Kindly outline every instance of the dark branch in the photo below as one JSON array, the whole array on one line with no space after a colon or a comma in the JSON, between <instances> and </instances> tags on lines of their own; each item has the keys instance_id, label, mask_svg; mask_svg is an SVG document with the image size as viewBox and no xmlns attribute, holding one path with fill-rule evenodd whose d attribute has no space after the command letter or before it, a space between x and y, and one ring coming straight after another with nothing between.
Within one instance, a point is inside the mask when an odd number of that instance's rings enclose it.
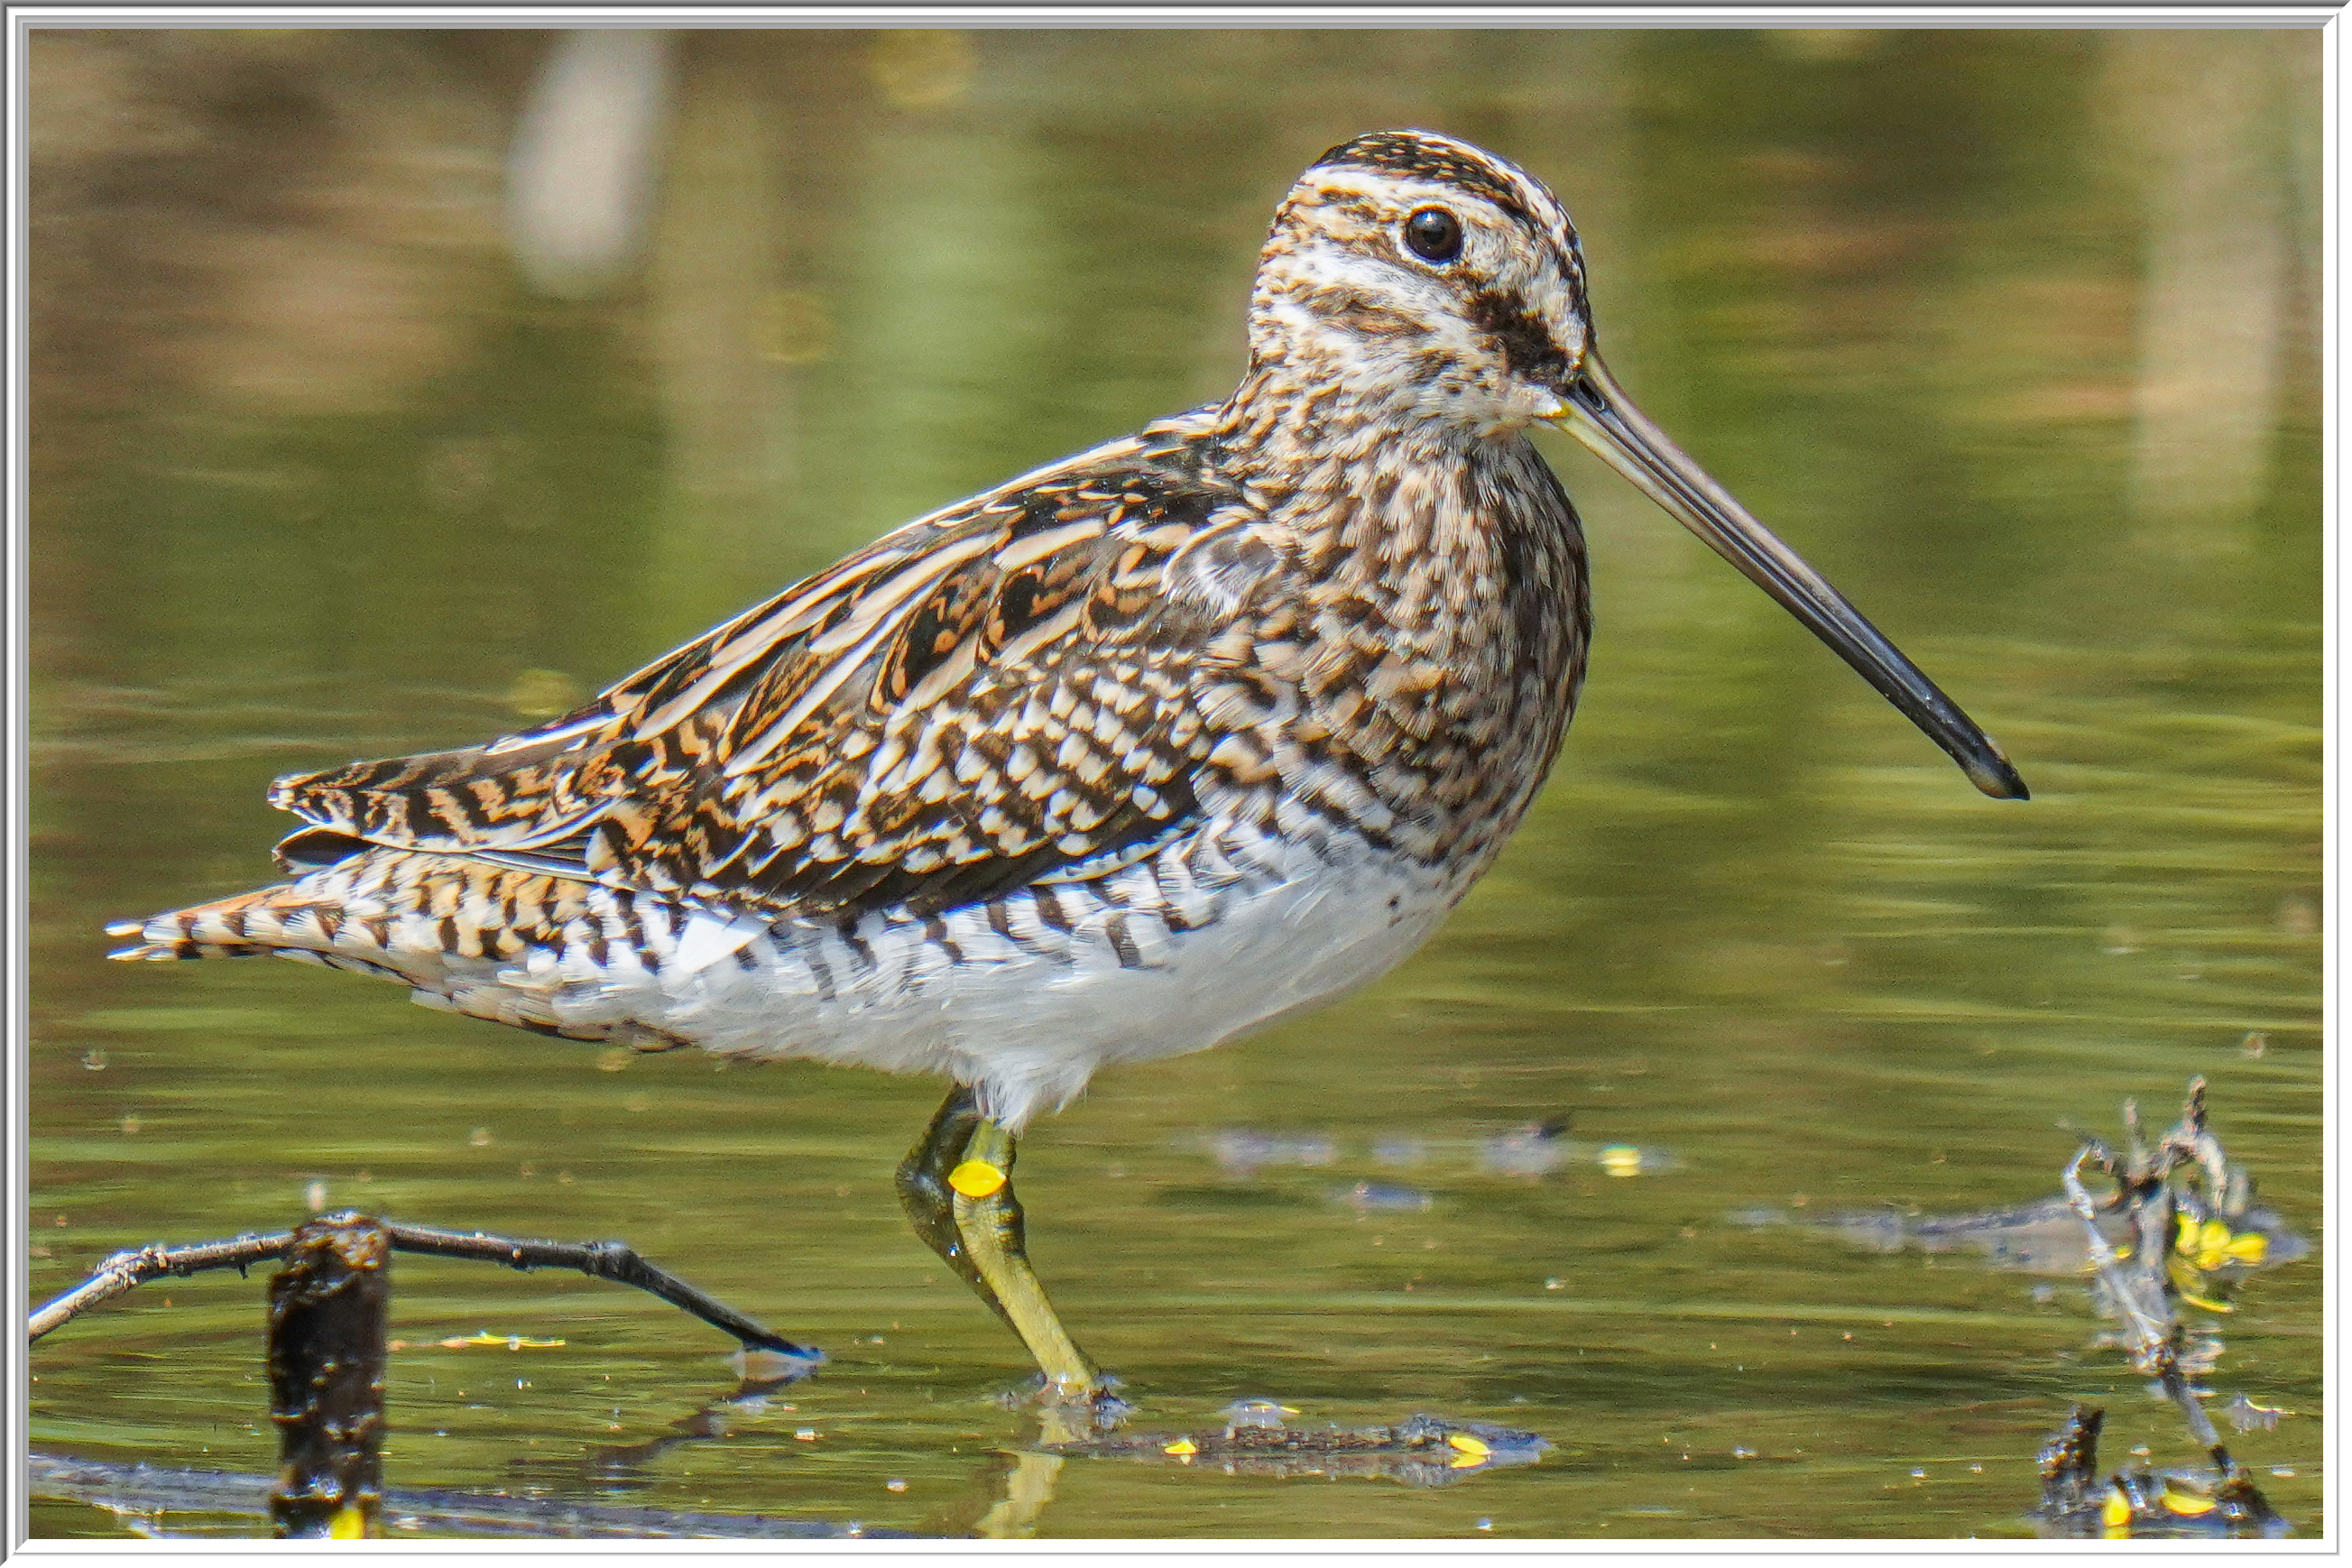
<instances>
[{"instance_id":1,"label":"dark branch","mask_svg":"<svg viewBox=\"0 0 2352 1568\"><path fill-rule=\"evenodd\" d=\"M548 1267L573 1268L593 1278L637 1288L664 1300L736 1339L742 1345L814 1362L823 1361L823 1352L785 1339L643 1258L625 1244L616 1242L569 1243L386 1223L395 1251L495 1262L521 1270ZM36 1342L79 1314L154 1279L223 1268L245 1268L285 1257L294 1239L293 1232L283 1232L176 1247L157 1244L118 1253L105 1259L83 1284L40 1307L28 1319L28 1342Z\"/></svg>"}]
</instances>

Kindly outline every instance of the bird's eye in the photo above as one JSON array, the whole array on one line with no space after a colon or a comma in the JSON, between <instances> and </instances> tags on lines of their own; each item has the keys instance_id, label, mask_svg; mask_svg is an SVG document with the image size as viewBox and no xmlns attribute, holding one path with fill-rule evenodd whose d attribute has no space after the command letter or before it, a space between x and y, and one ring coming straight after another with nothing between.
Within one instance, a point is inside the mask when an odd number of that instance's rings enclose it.
<instances>
[{"instance_id":1,"label":"bird's eye","mask_svg":"<svg viewBox=\"0 0 2352 1568\"><path fill-rule=\"evenodd\" d=\"M1406 244L1417 257L1433 263L1447 263L1460 256L1464 239L1463 228L1454 215L1442 207L1425 207L1413 212L1406 220L1403 230Z\"/></svg>"}]
</instances>

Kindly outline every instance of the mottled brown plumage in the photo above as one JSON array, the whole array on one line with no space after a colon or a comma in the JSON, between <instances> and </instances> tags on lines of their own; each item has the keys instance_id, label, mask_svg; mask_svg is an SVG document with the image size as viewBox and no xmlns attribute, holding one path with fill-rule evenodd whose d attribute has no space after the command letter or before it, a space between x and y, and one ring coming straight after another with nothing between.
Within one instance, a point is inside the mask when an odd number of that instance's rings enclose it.
<instances>
[{"instance_id":1,"label":"mottled brown plumage","mask_svg":"<svg viewBox=\"0 0 2352 1568\"><path fill-rule=\"evenodd\" d=\"M908 527L637 673L562 721L485 747L352 766L279 782L271 801L318 826L283 847L296 865L370 843L498 858L719 905L813 914L899 904L928 912L1095 866L1198 816L1198 788L1259 794L1309 761L1328 773L1307 800L1387 845L1433 862L1493 836L1492 750L1527 724L1539 777L1581 663L1581 550L1564 498L1525 512L1472 507L1476 484L1547 486L1547 469L1469 457L1449 485L1432 485L1426 468L1449 457L1411 442L1348 463L1355 493L1330 494L1315 468L1272 485L1256 472L1279 427L1245 399L1179 418Z\"/></svg>"},{"instance_id":2,"label":"mottled brown plumage","mask_svg":"<svg viewBox=\"0 0 2352 1568\"><path fill-rule=\"evenodd\" d=\"M1359 242L1384 221L1378 198L1309 180L1278 216L1255 300L1253 374L1227 404L1175 417L910 525L648 667L560 721L481 747L342 768L278 782L270 800L314 825L280 846L289 868L313 868L372 845L453 855L725 909L803 916L952 910L1039 881L1106 870L1200 819L1204 791L1272 830L1284 798L1414 860L1466 868L1483 863L1525 807L1563 728L1583 663L1582 544L1564 496L1515 433L1349 389L1350 339L1416 339L1415 395L1494 391L1391 303L1278 264L1313 241ZM1492 168L1393 136L1361 145L1423 176ZM1485 328L1507 374L1533 316L1524 305ZM546 938L530 906L513 927L484 936L494 953ZM1491 174L1480 184L1525 224L1539 186L1511 193ZM1581 282L1572 245L1538 252L1567 283ZM1334 155L1321 168L1360 175L1375 165Z\"/></svg>"},{"instance_id":3,"label":"mottled brown plumage","mask_svg":"<svg viewBox=\"0 0 2352 1568\"><path fill-rule=\"evenodd\" d=\"M1630 406L1594 352L1577 236L1549 190L1505 161L1426 132L1386 132L1338 146L1302 175L1276 214L1249 302L1250 368L1235 393L916 521L629 677L563 720L487 745L280 780L270 799L309 824L278 847L292 881L147 921L127 958L273 953L397 977L427 1005L577 1037L947 1073L961 1086L901 1175L919 1230L1017 1325L1058 1387L1094 1384L1021 1264L1017 1207L946 1184L959 1158L1002 1174L1027 1118L1077 1093L1098 1066L1195 1049L1315 1005L1399 963L1493 860L1542 783L1579 692L1589 625L1583 537L1567 497L1524 433L1538 421L1563 422L1814 628L1994 794L2023 794L1999 751L1849 605Z\"/></svg>"},{"instance_id":4,"label":"mottled brown plumage","mask_svg":"<svg viewBox=\"0 0 2352 1568\"><path fill-rule=\"evenodd\" d=\"M1089 1044L1016 1083L990 1064L1011 1049L947 1018L925 1025L947 1043L887 1040L799 1042L848 991L858 1011L921 987L941 964L994 997L1022 958L1133 971L1181 965L1188 936L1284 887L1287 934L1338 886L1372 912L1324 932L1332 984L1356 984L1403 955L1492 859L1540 785L1581 683L1589 618L1583 544L1573 509L1522 432L1536 420L1578 418L1606 455L1794 608L1985 781L2007 790L2006 763L1847 605L1625 405L1594 354L1577 237L1549 190L1503 160L1426 132L1390 132L1336 147L1302 177L1276 214L1250 301L1251 368L1232 398L1156 424L910 524L629 677L564 719L486 745L279 780L270 799L310 824L278 847L293 883L146 921L134 958L274 952L394 973L433 1005L580 1034L949 1068L1016 1123L1040 1099L1066 1099L1102 1059L1195 1047L1289 1009L1288 997L1252 996L1225 1016L1154 1023L1148 1045ZM772 998L708 995L715 952L771 971ZM875 944L893 931L912 946L887 960Z\"/></svg>"},{"instance_id":5,"label":"mottled brown plumage","mask_svg":"<svg viewBox=\"0 0 2352 1568\"><path fill-rule=\"evenodd\" d=\"M273 802L345 838L461 853L499 853L614 886L681 896L718 906L816 914L903 904L928 911L954 907L1150 838L1193 811L1190 774L1209 748L1190 689L1200 619L1157 591L1171 557L1201 536L1229 489L1202 473L1201 445L1160 429L912 525L635 674L565 720L487 748L342 769L278 784ZM311 854L318 840L297 836L292 853Z\"/></svg>"}]
</instances>

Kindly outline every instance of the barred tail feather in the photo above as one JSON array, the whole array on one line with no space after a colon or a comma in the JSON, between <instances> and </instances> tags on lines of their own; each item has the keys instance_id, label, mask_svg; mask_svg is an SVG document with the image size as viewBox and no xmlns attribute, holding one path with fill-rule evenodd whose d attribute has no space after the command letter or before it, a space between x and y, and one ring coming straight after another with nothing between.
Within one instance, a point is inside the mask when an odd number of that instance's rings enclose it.
<instances>
[{"instance_id":1,"label":"barred tail feather","mask_svg":"<svg viewBox=\"0 0 2352 1568\"><path fill-rule=\"evenodd\" d=\"M276 884L215 902L155 915L142 921L117 921L104 928L109 935L142 937L141 942L109 953L110 958L123 961L159 961L266 955L297 950L317 951L332 941L306 900L289 905L282 898L290 891L293 884Z\"/></svg>"},{"instance_id":2,"label":"barred tail feather","mask_svg":"<svg viewBox=\"0 0 2352 1568\"><path fill-rule=\"evenodd\" d=\"M604 990L615 970L646 985L665 957L677 952L688 914L654 903L638 912L631 900L579 881L467 858L373 847L299 877L219 900L107 927L110 934L142 939L110 956L129 962L271 955L395 980L428 1006L577 1038L624 1038L644 1048L664 1048L680 1042L629 1022Z\"/></svg>"}]
</instances>

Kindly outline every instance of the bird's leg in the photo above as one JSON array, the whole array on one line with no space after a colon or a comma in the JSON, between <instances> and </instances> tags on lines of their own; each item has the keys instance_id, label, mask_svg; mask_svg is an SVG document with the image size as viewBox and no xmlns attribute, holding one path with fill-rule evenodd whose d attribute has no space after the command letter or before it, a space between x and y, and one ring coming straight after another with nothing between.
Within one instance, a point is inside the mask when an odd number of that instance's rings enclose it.
<instances>
[{"instance_id":1,"label":"bird's leg","mask_svg":"<svg viewBox=\"0 0 2352 1568\"><path fill-rule=\"evenodd\" d=\"M1077 1348L1063 1326L1026 1257L1024 1215L1009 1179L1017 1151L1013 1136L997 1122L979 1119L958 1163L950 1172L954 1223L967 1251L1000 1312L1021 1337L1045 1374L1049 1397L1057 1402L1090 1400L1103 1385L1100 1371Z\"/></svg>"},{"instance_id":2,"label":"bird's leg","mask_svg":"<svg viewBox=\"0 0 2352 1568\"><path fill-rule=\"evenodd\" d=\"M915 1230L1021 1338L1044 1373L1047 1403L1102 1405L1108 1383L1065 1331L1025 1256L1024 1215L1009 1179L1016 1153L1015 1138L1006 1128L981 1114L971 1089L960 1086L950 1094L898 1171L898 1187Z\"/></svg>"}]
</instances>

